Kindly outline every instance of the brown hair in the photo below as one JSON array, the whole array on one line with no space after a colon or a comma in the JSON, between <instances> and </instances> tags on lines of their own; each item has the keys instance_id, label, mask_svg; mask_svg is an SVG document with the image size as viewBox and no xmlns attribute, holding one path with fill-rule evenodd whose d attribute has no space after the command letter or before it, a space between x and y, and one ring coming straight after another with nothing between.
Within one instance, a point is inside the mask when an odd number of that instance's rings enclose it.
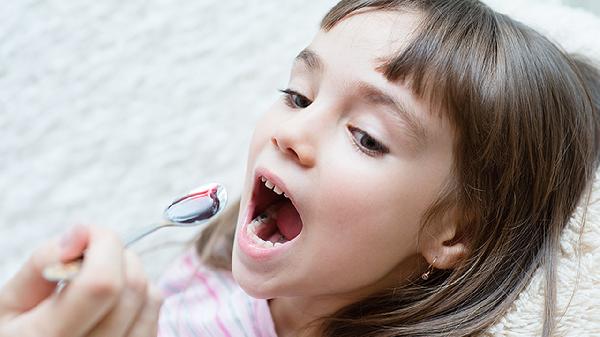
<instances>
[{"instance_id":1,"label":"brown hair","mask_svg":"<svg viewBox=\"0 0 600 337\"><path fill-rule=\"evenodd\" d=\"M414 11L421 14L422 20L408 46L380 66L388 80L407 83L415 95L431 103L431 111L439 111L447 116L457 132L454 148L454 180L442 189L439 198L424 215L423 227L441 217L450 209L458 209L462 236L470 248L470 256L452 270L435 272L428 280L418 280L370 296L319 321L323 336L468 336L480 334L503 314L526 286L537 269L543 267L546 281L543 335L549 337L555 324L556 288L556 262L560 235L582 196L588 195L599 157L600 135L600 74L589 61L569 55L532 29L493 10L478 1L460 0L343 0L330 10L321 22L321 29L328 31L345 18L361 10ZM207 229L197 245L200 256L209 264L231 268L231 246L239 202L227 216Z\"/></svg>"}]
</instances>

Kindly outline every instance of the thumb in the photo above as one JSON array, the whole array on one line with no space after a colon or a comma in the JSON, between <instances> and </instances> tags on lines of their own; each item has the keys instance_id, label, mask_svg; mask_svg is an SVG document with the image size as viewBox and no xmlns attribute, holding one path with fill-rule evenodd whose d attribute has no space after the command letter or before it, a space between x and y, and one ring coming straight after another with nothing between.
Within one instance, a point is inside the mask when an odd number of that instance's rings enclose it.
<instances>
[{"instance_id":1,"label":"thumb","mask_svg":"<svg viewBox=\"0 0 600 337\"><path fill-rule=\"evenodd\" d=\"M53 264L70 260L82 255L83 251L87 245L89 235L87 227L77 225L69 230L60 240L52 240L44 244L33 252L27 261L21 268L3 287L0 291L0 312L10 311L19 313L27 311L33 308L46 298L52 294L57 283L48 281L42 275L44 268Z\"/></svg>"}]
</instances>

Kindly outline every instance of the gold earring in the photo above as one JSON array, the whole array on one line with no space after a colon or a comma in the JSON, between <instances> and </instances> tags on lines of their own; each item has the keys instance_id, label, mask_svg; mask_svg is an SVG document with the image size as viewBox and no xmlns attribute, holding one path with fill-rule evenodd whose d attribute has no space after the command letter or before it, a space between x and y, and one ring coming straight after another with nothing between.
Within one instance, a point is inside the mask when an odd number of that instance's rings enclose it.
<instances>
[{"instance_id":1,"label":"gold earring","mask_svg":"<svg viewBox=\"0 0 600 337\"><path fill-rule=\"evenodd\" d=\"M434 267L435 262L436 262L438 257L436 255L433 260L431 264L429 266L426 272L421 275L421 278L424 280L428 280L434 268L433 265Z\"/></svg>"}]
</instances>

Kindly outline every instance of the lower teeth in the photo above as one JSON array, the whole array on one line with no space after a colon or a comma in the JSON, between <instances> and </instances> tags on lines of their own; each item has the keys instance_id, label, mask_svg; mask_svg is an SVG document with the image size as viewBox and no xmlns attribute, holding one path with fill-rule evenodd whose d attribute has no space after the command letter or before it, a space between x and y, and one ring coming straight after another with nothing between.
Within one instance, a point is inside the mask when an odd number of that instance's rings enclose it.
<instances>
[{"instance_id":1,"label":"lower teeth","mask_svg":"<svg viewBox=\"0 0 600 337\"><path fill-rule=\"evenodd\" d=\"M247 226L247 232L252 239L255 244L265 248L269 248L278 247L289 241L280 233L278 232L275 233L266 241L260 238L257 234L263 226L265 226L271 220L276 220L276 212L271 208L270 208L258 216Z\"/></svg>"}]
</instances>

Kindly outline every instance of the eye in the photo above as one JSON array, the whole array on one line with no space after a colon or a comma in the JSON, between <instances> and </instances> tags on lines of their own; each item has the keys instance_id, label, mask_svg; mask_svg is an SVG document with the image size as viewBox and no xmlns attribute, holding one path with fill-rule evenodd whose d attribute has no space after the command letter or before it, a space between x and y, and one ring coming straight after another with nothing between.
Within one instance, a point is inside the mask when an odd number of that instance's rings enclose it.
<instances>
[{"instance_id":1,"label":"eye","mask_svg":"<svg viewBox=\"0 0 600 337\"><path fill-rule=\"evenodd\" d=\"M302 109L307 107L313 102L309 100L309 99L302 95L297 92L290 89L286 89L282 90L278 90L284 94L285 103L291 108L294 109Z\"/></svg>"},{"instance_id":2,"label":"eye","mask_svg":"<svg viewBox=\"0 0 600 337\"><path fill-rule=\"evenodd\" d=\"M372 137L367 133L353 126L349 126L349 130L352 135L354 143L359 150L369 155L373 156L377 156L389 153L389 149L379 141Z\"/></svg>"}]
</instances>

